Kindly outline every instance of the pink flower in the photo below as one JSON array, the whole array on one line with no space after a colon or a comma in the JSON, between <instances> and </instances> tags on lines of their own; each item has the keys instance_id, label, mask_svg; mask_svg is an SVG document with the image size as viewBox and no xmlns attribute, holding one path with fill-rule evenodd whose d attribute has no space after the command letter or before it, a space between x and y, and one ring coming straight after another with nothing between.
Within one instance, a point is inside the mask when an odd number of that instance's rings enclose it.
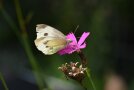
<instances>
[{"instance_id":1,"label":"pink flower","mask_svg":"<svg viewBox=\"0 0 134 90\"><path fill-rule=\"evenodd\" d=\"M87 37L89 36L90 32L84 32L80 38L78 42L77 41L75 35L73 33L69 33L66 37L66 39L72 40L72 42L68 44L65 48L59 51L58 50L58 54L62 55L65 54L70 54L76 51L79 52L81 48L82 49L86 47L86 43L84 42Z\"/></svg>"}]
</instances>

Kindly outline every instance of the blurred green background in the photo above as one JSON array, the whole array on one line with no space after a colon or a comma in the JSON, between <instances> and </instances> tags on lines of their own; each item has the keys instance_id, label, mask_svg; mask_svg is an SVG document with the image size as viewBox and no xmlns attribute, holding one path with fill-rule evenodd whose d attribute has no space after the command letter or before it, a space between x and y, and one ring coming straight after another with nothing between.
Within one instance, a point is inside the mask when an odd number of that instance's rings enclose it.
<instances>
[{"instance_id":1,"label":"blurred green background","mask_svg":"<svg viewBox=\"0 0 134 90\"><path fill-rule=\"evenodd\" d=\"M127 90L134 90L134 36L133 38L134 30L134 9L133 0L0 0L0 71L5 79L9 90L39 90L38 85L40 89L45 88L42 90L50 90L46 88L50 88L53 90L82 90L81 86L73 80L66 80L65 76L61 71L57 69L62 64L72 61L75 62L80 60L77 54L67 55L59 56L61 55L55 54L50 56L46 56L38 50L35 46L34 41L36 37L36 24L44 23L56 28L65 34L67 34L74 31L78 24L79 27L75 34L79 38L83 32L91 32L91 33L87 40L87 47L83 51L88 59L88 63L93 80L96 86L97 90L115 90L113 89L105 89L107 81L106 77L110 75L116 75L122 78L123 82L126 86ZM4 90L5 89L0 81L0 90Z\"/></svg>"}]
</instances>

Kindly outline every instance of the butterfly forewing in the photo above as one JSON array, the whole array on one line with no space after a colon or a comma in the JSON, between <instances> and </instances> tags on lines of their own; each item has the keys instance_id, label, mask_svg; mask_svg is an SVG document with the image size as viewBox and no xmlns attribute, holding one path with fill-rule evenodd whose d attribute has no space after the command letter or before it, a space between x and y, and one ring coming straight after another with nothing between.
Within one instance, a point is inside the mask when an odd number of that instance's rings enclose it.
<instances>
[{"instance_id":1,"label":"butterfly forewing","mask_svg":"<svg viewBox=\"0 0 134 90\"><path fill-rule=\"evenodd\" d=\"M56 37L65 38L65 35L63 33L52 27L44 24L38 24L36 28L37 36L37 38L44 37Z\"/></svg>"}]
</instances>

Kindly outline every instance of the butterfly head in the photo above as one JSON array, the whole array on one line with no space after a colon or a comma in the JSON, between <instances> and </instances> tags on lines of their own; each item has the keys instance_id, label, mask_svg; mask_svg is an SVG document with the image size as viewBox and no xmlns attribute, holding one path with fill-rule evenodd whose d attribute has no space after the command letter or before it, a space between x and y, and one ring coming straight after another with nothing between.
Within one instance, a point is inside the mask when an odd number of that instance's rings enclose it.
<instances>
[{"instance_id":1,"label":"butterfly head","mask_svg":"<svg viewBox=\"0 0 134 90\"><path fill-rule=\"evenodd\" d=\"M71 39L67 39L67 44L71 43L73 41Z\"/></svg>"}]
</instances>

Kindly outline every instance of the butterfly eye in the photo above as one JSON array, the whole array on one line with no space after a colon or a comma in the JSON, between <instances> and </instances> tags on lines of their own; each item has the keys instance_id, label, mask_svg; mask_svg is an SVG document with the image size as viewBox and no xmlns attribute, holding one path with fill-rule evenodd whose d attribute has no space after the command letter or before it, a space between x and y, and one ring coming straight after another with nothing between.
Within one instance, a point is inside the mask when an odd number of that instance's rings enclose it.
<instances>
[{"instance_id":1,"label":"butterfly eye","mask_svg":"<svg viewBox=\"0 0 134 90\"><path fill-rule=\"evenodd\" d=\"M44 36L48 36L48 33L44 33Z\"/></svg>"},{"instance_id":2,"label":"butterfly eye","mask_svg":"<svg viewBox=\"0 0 134 90\"><path fill-rule=\"evenodd\" d=\"M68 44L69 43L74 42L70 39L67 39Z\"/></svg>"},{"instance_id":3,"label":"butterfly eye","mask_svg":"<svg viewBox=\"0 0 134 90\"><path fill-rule=\"evenodd\" d=\"M70 40L69 43L73 42L74 41Z\"/></svg>"}]
</instances>

